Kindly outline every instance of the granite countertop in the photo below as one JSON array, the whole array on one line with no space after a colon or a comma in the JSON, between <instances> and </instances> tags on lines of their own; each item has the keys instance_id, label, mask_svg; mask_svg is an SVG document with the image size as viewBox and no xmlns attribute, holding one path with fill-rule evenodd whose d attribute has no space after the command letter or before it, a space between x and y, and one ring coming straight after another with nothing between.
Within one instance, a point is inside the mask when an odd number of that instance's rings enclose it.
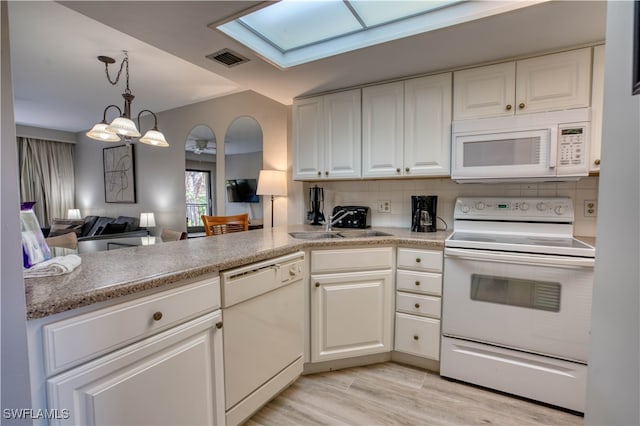
<instances>
[{"instance_id":1,"label":"granite countertop","mask_svg":"<svg viewBox=\"0 0 640 426\"><path fill-rule=\"evenodd\" d=\"M140 246L93 253L80 254L83 263L71 273L54 277L25 279L27 319L41 318L58 313L146 290L165 286L183 280L272 258L307 248L325 248L351 246L396 244L427 248L443 249L446 238L450 232L442 231L431 233L415 233L405 228L373 228L393 235L367 238L333 238L317 240L305 240L292 238L288 232L307 231L323 231L323 227L315 227L308 225L292 225L217 236L191 239L146 246Z\"/></svg>"}]
</instances>

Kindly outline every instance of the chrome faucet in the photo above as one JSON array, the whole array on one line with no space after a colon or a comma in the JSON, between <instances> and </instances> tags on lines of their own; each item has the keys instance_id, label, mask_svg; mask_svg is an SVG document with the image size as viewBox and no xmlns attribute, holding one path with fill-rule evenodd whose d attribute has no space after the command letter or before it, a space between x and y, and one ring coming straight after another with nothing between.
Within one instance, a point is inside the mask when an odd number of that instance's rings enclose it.
<instances>
[{"instance_id":1,"label":"chrome faucet","mask_svg":"<svg viewBox=\"0 0 640 426\"><path fill-rule=\"evenodd\" d=\"M326 222L326 231L330 231L332 230L332 226L338 221L349 215L353 215L355 211L349 210L350 211L342 210L337 211L334 215L330 215L327 221Z\"/></svg>"}]
</instances>

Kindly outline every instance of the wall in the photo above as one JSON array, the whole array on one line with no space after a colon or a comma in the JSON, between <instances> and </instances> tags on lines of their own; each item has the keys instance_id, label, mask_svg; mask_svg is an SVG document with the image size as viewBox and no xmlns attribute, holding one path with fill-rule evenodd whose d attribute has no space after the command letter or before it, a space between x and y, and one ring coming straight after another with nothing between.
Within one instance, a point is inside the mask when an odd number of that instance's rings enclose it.
<instances>
[{"instance_id":1,"label":"wall","mask_svg":"<svg viewBox=\"0 0 640 426\"><path fill-rule=\"evenodd\" d=\"M591 341L589 357L588 383L585 425L640 425L640 314L640 268L640 175L639 171L640 149L640 95L631 96L631 84L633 32L633 2L610 1L607 10L607 31L606 36L602 163L600 177L599 216L597 226L597 250L593 299Z\"/></svg>"},{"instance_id":2,"label":"wall","mask_svg":"<svg viewBox=\"0 0 640 426\"><path fill-rule=\"evenodd\" d=\"M1 56L0 62L1 72L0 91L1 95L0 116L0 270L0 308L1 326L0 355L1 409L10 408L18 409L31 407L26 332L26 312L25 293L22 270L20 221L19 217L18 160L14 117L7 2L0 2ZM31 424L30 421L3 419L1 424Z\"/></svg>"},{"instance_id":3,"label":"wall","mask_svg":"<svg viewBox=\"0 0 640 426\"><path fill-rule=\"evenodd\" d=\"M324 188L325 198L325 218L330 214L335 205L363 205L372 208L372 226L387 226L407 228L411 226L411 195L438 195L437 213L451 228L453 223L453 208L457 196L569 196L574 202L574 211L575 217L574 234L584 236L595 236L596 218L583 216L584 200L598 200L598 177L585 177L576 182L493 184L458 184L448 178L438 179L355 181L344 181L304 183L306 202L308 206L308 186L317 185ZM391 213L377 213L378 201L391 201ZM443 223L439 220L437 228L443 228Z\"/></svg>"},{"instance_id":4,"label":"wall","mask_svg":"<svg viewBox=\"0 0 640 426\"><path fill-rule=\"evenodd\" d=\"M287 131L288 107L251 91L240 93L190 105L172 110L158 113L158 127L165 135L170 147L160 148L136 143L137 204L108 204L104 202L102 148L115 145L89 139L83 133L79 133L76 149L76 205L83 215L97 214L113 216L122 215L136 216L143 211L154 211L157 225L154 234L164 227L180 230L185 230L185 196L183 192L185 163L184 143L191 129L200 123L209 126L216 136L218 155L224 155L225 132L237 116L251 116L260 124L263 134L263 168L285 170L287 166ZM287 224L287 197L279 197L275 205L275 224ZM225 167L221 161L216 168L216 189L218 193L224 191ZM225 198L218 197L216 210L221 215L225 208ZM141 127L145 130L149 128L152 120L151 116L145 116ZM144 107L143 100L135 100L134 112ZM266 224L270 219L270 210L263 209Z\"/></svg>"},{"instance_id":5,"label":"wall","mask_svg":"<svg viewBox=\"0 0 640 426\"><path fill-rule=\"evenodd\" d=\"M262 151L253 153L230 155L225 156L226 179L254 179L258 179L259 172L262 168ZM225 200L226 214L233 215L248 212L249 216L250 222L262 222L263 218L263 209L264 199L267 198L266 204L270 204L270 197L261 196L259 203L245 203L229 202L225 192L223 195Z\"/></svg>"}]
</instances>

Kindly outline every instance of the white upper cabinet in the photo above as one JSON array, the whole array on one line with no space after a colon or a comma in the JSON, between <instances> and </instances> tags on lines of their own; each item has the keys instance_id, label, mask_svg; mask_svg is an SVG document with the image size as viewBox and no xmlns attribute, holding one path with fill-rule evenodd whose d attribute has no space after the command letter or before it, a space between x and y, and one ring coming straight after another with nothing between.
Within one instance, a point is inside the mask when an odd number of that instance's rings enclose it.
<instances>
[{"instance_id":1,"label":"white upper cabinet","mask_svg":"<svg viewBox=\"0 0 640 426\"><path fill-rule=\"evenodd\" d=\"M451 72L437 75L407 80L404 83L404 176L448 176L450 172L450 164L452 81Z\"/></svg>"},{"instance_id":2,"label":"white upper cabinet","mask_svg":"<svg viewBox=\"0 0 640 426\"><path fill-rule=\"evenodd\" d=\"M451 73L436 75L368 87L363 89L363 177L423 176L449 176L450 153L451 99Z\"/></svg>"},{"instance_id":3,"label":"white upper cabinet","mask_svg":"<svg viewBox=\"0 0 640 426\"><path fill-rule=\"evenodd\" d=\"M463 70L454 73L454 120L489 117L586 107L590 106L591 78L591 47L576 50L505 63Z\"/></svg>"},{"instance_id":4,"label":"white upper cabinet","mask_svg":"<svg viewBox=\"0 0 640 426\"><path fill-rule=\"evenodd\" d=\"M403 159L404 124L404 90L403 81L390 83L362 88L362 128L363 177L373 177L398 176L402 175Z\"/></svg>"},{"instance_id":5,"label":"white upper cabinet","mask_svg":"<svg viewBox=\"0 0 640 426\"><path fill-rule=\"evenodd\" d=\"M296 101L293 106L295 160L294 165L294 179L352 178L361 176L361 95L360 88L348 91Z\"/></svg>"},{"instance_id":6,"label":"white upper cabinet","mask_svg":"<svg viewBox=\"0 0 640 426\"><path fill-rule=\"evenodd\" d=\"M454 119L456 120L494 116L512 115L515 96L515 62L504 63L459 71L454 73L454 83L453 87L454 99Z\"/></svg>"},{"instance_id":7,"label":"white upper cabinet","mask_svg":"<svg viewBox=\"0 0 640 426\"><path fill-rule=\"evenodd\" d=\"M592 115L591 128L590 161L590 172L599 172L600 168L600 158L602 138L602 120L603 106L604 84L604 67L605 45L595 46L593 52L593 68L592 91Z\"/></svg>"}]
</instances>

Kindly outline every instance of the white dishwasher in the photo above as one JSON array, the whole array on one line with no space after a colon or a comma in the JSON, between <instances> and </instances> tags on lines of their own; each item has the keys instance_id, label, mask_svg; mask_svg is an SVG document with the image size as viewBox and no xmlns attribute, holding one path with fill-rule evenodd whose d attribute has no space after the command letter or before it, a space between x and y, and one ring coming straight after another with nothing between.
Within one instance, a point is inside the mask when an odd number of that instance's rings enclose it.
<instances>
[{"instance_id":1,"label":"white dishwasher","mask_svg":"<svg viewBox=\"0 0 640 426\"><path fill-rule=\"evenodd\" d=\"M241 423L301 374L303 369L304 321L304 307L303 282L305 257L302 251L228 271L222 272L223 340L226 407L226 425L235 425Z\"/></svg>"}]
</instances>

